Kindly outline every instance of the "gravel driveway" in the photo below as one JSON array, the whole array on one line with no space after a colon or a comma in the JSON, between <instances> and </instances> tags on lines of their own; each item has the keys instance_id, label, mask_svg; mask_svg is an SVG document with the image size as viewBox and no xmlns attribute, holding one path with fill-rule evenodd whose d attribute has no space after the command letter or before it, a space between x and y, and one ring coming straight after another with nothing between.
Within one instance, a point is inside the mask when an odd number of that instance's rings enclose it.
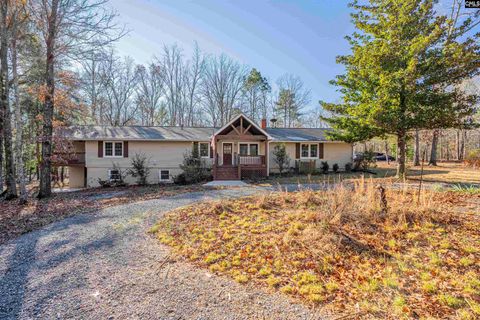
<instances>
[{"instance_id":1,"label":"gravel driveway","mask_svg":"<svg viewBox=\"0 0 480 320\"><path fill-rule=\"evenodd\" d=\"M112 207L93 213L74 216L27 234L0 247L0 319L220 319L319 319L318 315L301 305L293 303L285 297L277 294L268 294L261 290L238 284L226 278L214 275L202 269L197 269L185 262L175 261L170 255L168 249L146 232L166 211L199 201L259 193L259 189L250 187L241 189L217 190L206 192L187 193L172 197Z\"/></svg>"}]
</instances>

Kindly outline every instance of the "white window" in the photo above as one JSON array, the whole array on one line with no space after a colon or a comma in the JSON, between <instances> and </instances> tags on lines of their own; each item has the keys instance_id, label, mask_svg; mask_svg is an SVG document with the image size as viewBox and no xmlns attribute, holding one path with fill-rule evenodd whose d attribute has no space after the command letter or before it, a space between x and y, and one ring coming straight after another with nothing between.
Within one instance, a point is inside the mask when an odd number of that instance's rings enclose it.
<instances>
[{"instance_id":1,"label":"white window","mask_svg":"<svg viewBox=\"0 0 480 320\"><path fill-rule=\"evenodd\" d=\"M163 170L159 170L159 180L162 181L170 181L170 172L169 170L165 170L161 169Z\"/></svg>"},{"instance_id":2,"label":"white window","mask_svg":"<svg viewBox=\"0 0 480 320\"><path fill-rule=\"evenodd\" d=\"M244 156L258 156L259 154L259 144L257 143L240 143L238 153L239 151L239 155Z\"/></svg>"},{"instance_id":3,"label":"white window","mask_svg":"<svg viewBox=\"0 0 480 320\"><path fill-rule=\"evenodd\" d=\"M302 144L301 147L301 158L311 159L312 158L318 158L318 144Z\"/></svg>"},{"instance_id":4,"label":"white window","mask_svg":"<svg viewBox=\"0 0 480 320\"><path fill-rule=\"evenodd\" d=\"M112 181L121 181L121 174L120 170L116 169L113 169L109 170L109 180Z\"/></svg>"},{"instance_id":5,"label":"white window","mask_svg":"<svg viewBox=\"0 0 480 320\"><path fill-rule=\"evenodd\" d=\"M200 142L199 145L199 154L201 158L209 158L210 156L210 147L209 143L204 143Z\"/></svg>"},{"instance_id":6,"label":"white window","mask_svg":"<svg viewBox=\"0 0 480 320\"><path fill-rule=\"evenodd\" d=\"M123 157L123 142L104 142L104 156L107 157Z\"/></svg>"}]
</instances>

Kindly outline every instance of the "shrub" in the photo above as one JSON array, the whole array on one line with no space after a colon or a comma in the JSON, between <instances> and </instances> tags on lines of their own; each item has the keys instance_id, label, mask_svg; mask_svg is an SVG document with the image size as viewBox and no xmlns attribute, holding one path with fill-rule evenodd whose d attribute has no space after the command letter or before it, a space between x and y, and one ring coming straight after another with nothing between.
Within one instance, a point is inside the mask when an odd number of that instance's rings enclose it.
<instances>
[{"instance_id":1,"label":"shrub","mask_svg":"<svg viewBox=\"0 0 480 320\"><path fill-rule=\"evenodd\" d=\"M327 161L322 161L321 164L321 169L322 173L326 174L327 172L328 174L329 166L329 165Z\"/></svg>"},{"instance_id":2,"label":"shrub","mask_svg":"<svg viewBox=\"0 0 480 320\"><path fill-rule=\"evenodd\" d=\"M205 165L200 156L198 152L198 145L194 142L191 152L187 152L184 156L183 163L179 166L184 172L173 179L175 183L183 184L187 184L196 183L209 180L211 175L209 169Z\"/></svg>"},{"instance_id":3,"label":"shrub","mask_svg":"<svg viewBox=\"0 0 480 320\"><path fill-rule=\"evenodd\" d=\"M339 169L339 166L336 162L334 165L333 163L332 169L334 173L337 173Z\"/></svg>"},{"instance_id":4,"label":"shrub","mask_svg":"<svg viewBox=\"0 0 480 320\"><path fill-rule=\"evenodd\" d=\"M285 144L282 143L275 146L273 151L274 159L279 168L280 175L281 174L282 174L284 170L288 168L290 163L290 158L287 152L286 151Z\"/></svg>"},{"instance_id":5,"label":"shrub","mask_svg":"<svg viewBox=\"0 0 480 320\"><path fill-rule=\"evenodd\" d=\"M352 170L352 163L349 162L345 164L345 171L347 172L351 172Z\"/></svg>"},{"instance_id":6,"label":"shrub","mask_svg":"<svg viewBox=\"0 0 480 320\"><path fill-rule=\"evenodd\" d=\"M126 184L124 180L126 175L127 175L127 171L121 169L119 165L116 163L112 162L112 170L117 170L118 174L115 179L111 179L103 180L99 178L98 179L98 183L99 183L101 187L105 188L114 187L118 187L125 186Z\"/></svg>"},{"instance_id":7,"label":"shrub","mask_svg":"<svg viewBox=\"0 0 480 320\"><path fill-rule=\"evenodd\" d=\"M137 183L140 185L146 185L147 183L147 179L150 172L150 168L148 166L148 159L144 154L140 154L136 153L132 158L131 162L132 168L131 168L126 172L132 176L137 178Z\"/></svg>"},{"instance_id":8,"label":"shrub","mask_svg":"<svg viewBox=\"0 0 480 320\"><path fill-rule=\"evenodd\" d=\"M376 165L375 153L372 151L366 151L366 152L362 154L357 156L357 157L354 161L354 170L360 170L367 171L371 168L375 167Z\"/></svg>"}]
</instances>

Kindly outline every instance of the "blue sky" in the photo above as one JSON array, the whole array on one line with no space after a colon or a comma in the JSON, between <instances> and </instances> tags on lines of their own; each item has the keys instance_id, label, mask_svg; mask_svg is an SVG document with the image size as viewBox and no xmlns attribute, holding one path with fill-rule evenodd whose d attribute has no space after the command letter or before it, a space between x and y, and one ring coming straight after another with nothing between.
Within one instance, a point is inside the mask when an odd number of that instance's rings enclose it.
<instances>
[{"instance_id":1,"label":"blue sky","mask_svg":"<svg viewBox=\"0 0 480 320\"><path fill-rule=\"evenodd\" d=\"M219 53L224 52L240 62L256 68L273 83L283 73L298 74L312 91L311 108L318 106L317 100L336 101L339 96L328 82L344 69L335 63L335 56L348 53L349 47L343 36L352 33L353 27L350 22L348 0L298 0L282 1L250 0L111 0L111 5L120 15L119 22L126 23L131 32L117 44L119 54L132 56L138 63L147 63L153 55L160 53L163 45L176 43L184 49L187 56L189 56L196 40L205 53Z\"/></svg>"}]
</instances>

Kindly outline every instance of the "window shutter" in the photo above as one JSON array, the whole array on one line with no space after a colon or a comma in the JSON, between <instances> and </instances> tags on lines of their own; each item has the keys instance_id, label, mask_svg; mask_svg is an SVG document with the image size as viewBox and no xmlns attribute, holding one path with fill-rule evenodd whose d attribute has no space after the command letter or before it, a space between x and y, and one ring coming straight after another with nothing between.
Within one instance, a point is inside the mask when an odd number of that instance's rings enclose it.
<instances>
[{"instance_id":1,"label":"window shutter","mask_svg":"<svg viewBox=\"0 0 480 320\"><path fill-rule=\"evenodd\" d=\"M318 153L319 159L323 159L324 157L324 143L319 143L318 149Z\"/></svg>"},{"instance_id":2,"label":"window shutter","mask_svg":"<svg viewBox=\"0 0 480 320\"><path fill-rule=\"evenodd\" d=\"M295 157L296 159L300 159L300 143L296 143L296 153Z\"/></svg>"},{"instance_id":3,"label":"window shutter","mask_svg":"<svg viewBox=\"0 0 480 320\"><path fill-rule=\"evenodd\" d=\"M200 158L200 155L198 147L198 142L193 142L193 147L192 145L193 151L192 149L192 154L197 154Z\"/></svg>"},{"instance_id":4,"label":"window shutter","mask_svg":"<svg viewBox=\"0 0 480 320\"><path fill-rule=\"evenodd\" d=\"M213 158L214 154L213 156L213 148L210 144L210 158Z\"/></svg>"},{"instance_id":5,"label":"window shutter","mask_svg":"<svg viewBox=\"0 0 480 320\"><path fill-rule=\"evenodd\" d=\"M98 141L98 156L99 158L103 158L103 141Z\"/></svg>"},{"instance_id":6,"label":"window shutter","mask_svg":"<svg viewBox=\"0 0 480 320\"><path fill-rule=\"evenodd\" d=\"M128 158L129 155L128 150L128 141L124 141L123 144L123 156L124 158Z\"/></svg>"}]
</instances>

